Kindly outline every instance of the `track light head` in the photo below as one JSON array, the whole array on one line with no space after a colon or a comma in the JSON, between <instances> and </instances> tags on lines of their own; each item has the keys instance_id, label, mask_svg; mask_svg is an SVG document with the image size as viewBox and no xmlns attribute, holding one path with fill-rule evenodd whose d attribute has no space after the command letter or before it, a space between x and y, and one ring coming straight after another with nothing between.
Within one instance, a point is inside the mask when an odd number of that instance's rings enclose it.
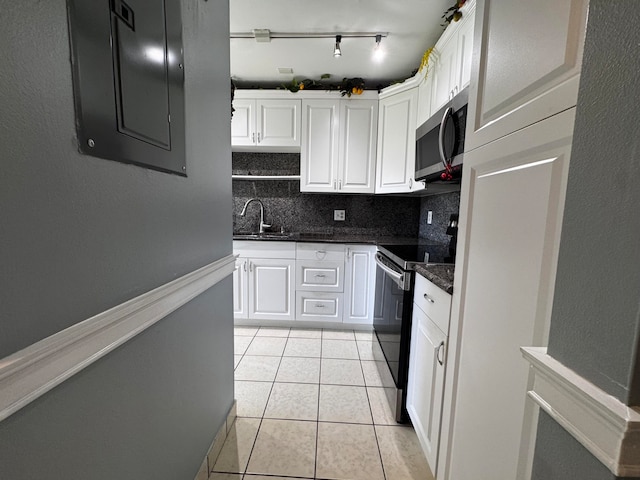
<instances>
[{"instance_id":1,"label":"track light head","mask_svg":"<svg viewBox=\"0 0 640 480\"><path fill-rule=\"evenodd\" d=\"M340 46L342 35L336 35L336 41L333 55L337 58L341 56L341 48Z\"/></svg>"}]
</instances>

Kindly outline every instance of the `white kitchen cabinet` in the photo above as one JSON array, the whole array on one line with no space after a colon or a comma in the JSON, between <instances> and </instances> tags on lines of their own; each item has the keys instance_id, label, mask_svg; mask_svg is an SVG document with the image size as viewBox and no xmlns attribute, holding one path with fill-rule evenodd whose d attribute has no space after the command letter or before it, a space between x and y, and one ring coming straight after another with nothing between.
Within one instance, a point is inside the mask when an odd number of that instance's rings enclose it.
<instances>
[{"instance_id":1,"label":"white kitchen cabinet","mask_svg":"<svg viewBox=\"0 0 640 480\"><path fill-rule=\"evenodd\" d=\"M415 75L423 77L422 78L418 87L418 104L416 126L418 128L432 116L432 110L433 80L435 67L434 67L433 62L430 62L426 72L419 72Z\"/></svg>"},{"instance_id":2,"label":"white kitchen cabinet","mask_svg":"<svg viewBox=\"0 0 640 480\"><path fill-rule=\"evenodd\" d=\"M234 253L241 255L237 260L238 267L234 273L234 318L240 319L263 320L293 320L295 316L295 244L284 242L268 242L234 241Z\"/></svg>"},{"instance_id":3,"label":"white kitchen cabinet","mask_svg":"<svg viewBox=\"0 0 640 480\"><path fill-rule=\"evenodd\" d=\"M296 320L303 320L342 322L345 260L345 246L341 244L303 243L297 243L296 248Z\"/></svg>"},{"instance_id":4,"label":"white kitchen cabinet","mask_svg":"<svg viewBox=\"0 0 640 480\"><path fill-rule=\"evenodd\" d=\"M414 303L412 323L410 355L407 390L407 410L430 468L432 472L436 472L443 399L446 343L447 337L418 305Z\"/></svg>"},{"instance_id":5,"label":"white kitchen cabinet","mask_svg":"<svg viewBox=\"0 0 640 480\"><path fill-rule=\"evenodd\" d=\"M520 354L520 345L546 347L551 313L575 112L573 108L466 153L462 184L463 199L461 203L456 270L445 388L442 435L446 451L439 456L438 479L459 480L490 478L526 480L530 476L537 425L537 408L527 395L531 381L529 365Z\"/></svg>"},{"instance_id":6,"label":"white kitchen cabinet","mask_svg":"<svg viewBox=\"0 0 640 480\"><path fill-rule=\"evenodd\" d=\"M307 99L303 102L302 123L301 171L301 191L309 192L358 193L374 193L374 185L377 130L377 112L378 104L377 100L315 99Z\"/></svg>"},{"instance_id":7,"label":"white kitchen cabinet","mask_svg":"<svg viewBox=\"0 0 640 480\"><path fill-rule=\"evenodd\" d=\"M463 17L459 22L452 22L448 27L436 44L434 49L435 65L433 77L433 95L431 105L431 112L434 113L441 108L454 96L469 85L472 59L473 35L475 16L475 2L468 1L462 9Z\"/></svg>"},{"instance_id":8,"label":"white kitchen cabinet","mask_svg":"<svg viewBox=\"0 0 640 480\"><path fill-rule=\"evenodd\" d=\"M300 135L301 121L300 117L301 105L301 99L260 99L238 98L233 101L235 111L232 118L231 130L232 134L232 147L256 147L252 150L265 149L271 151L276 151L280 148L286 151L294 150L300 147Z\"/></svg>"},{"instance_id":9,"label":"white kitchen cabinet","mask_svg":"<svg viewBox=\"0 0 640 480\"><path fill-rule=\"evenodd\" d=\"M373 319L375 286L376 276L375 259L376 247L372 245L346 245L345 281L345 306L343 318L344 323L352 323L373 324Z\"/></svg>"},{"instance_id":10,"label":"white kitchen cabinet","mask_svg":"<svg viewBox=\"0 0 640 480\"><path fill-rule=\"evenodd\" d=\"M295 319L294 300L294 283L295 261L287 259L277 259L251 258L249 262L249 272L248 279L249 283L248 294L248 317L252 319L275 320L291 320Z\"/></svg>"},{"instance_id":11,"label":"white kitchen cabinet","mask_svg":"<svg viewBox=\"0 0 640 480\"><path fill-rule=\"evenodd\" d=\"M243 319L248 319L248 282L247 278L248 268L248 258L236 258L236 269L233 274L233 304L234 318Z\"/></svg>"},{"instance_id":12,"label":"white kitchen cabinet","mask_svg":"<svg viewBox=\"0 0 640 480\"><path fill-rule=\"evenodd\" d=\"M375 193L399 193L410 192L414 186L415 160L415 141L418 95L418 88L414 87L407 90L379 99L379 126L377 150L376 180Z\"/></svg>"},{"instance_id":13,"label":"white kitchen cabinet","mask_svg":"<svg viewBox=\"0 0 640 480\"><path fill-rule=\"evenodd\" d=\"M465 144L465 150L468 151L572 107L576 105L584 39L588 0L575 0L563 2L552 0L540 0L521 2L493 2L478 0L477 4L472 77Z\"/></svg>"}]
</instances>

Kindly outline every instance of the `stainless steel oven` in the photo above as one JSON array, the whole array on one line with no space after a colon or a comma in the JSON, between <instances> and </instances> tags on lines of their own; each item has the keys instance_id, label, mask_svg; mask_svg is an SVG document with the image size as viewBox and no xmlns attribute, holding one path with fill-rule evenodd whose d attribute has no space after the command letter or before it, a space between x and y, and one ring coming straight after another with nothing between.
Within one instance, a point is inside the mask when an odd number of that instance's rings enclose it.
<instances>
[{"instance_id":1,"label":"stainless steel oven","mask_svg":"<svg viewBox=\"0 0 640 480\"><path fill-rule=\"evenodd\" d=\"M397 422L406 423L409 419L406 409L406 402L412 311L415 274L413 267L419 263L446 263L448 258L448 246L439 244L406 244L402 245L379 245L375 258L376 264L376 283L374 317L374 329L377 339L384 354L386 362L379 362L378 368L390 370L396 390L394 397L389 399ZM380 375L386 375L385 371Z\"/></svg>"}]
</instances>

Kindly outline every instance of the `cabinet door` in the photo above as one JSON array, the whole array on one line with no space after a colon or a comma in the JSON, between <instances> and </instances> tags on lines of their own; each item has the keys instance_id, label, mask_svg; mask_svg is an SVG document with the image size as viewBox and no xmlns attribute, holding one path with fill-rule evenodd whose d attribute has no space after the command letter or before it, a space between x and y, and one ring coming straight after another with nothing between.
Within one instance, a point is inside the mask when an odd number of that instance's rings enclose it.
<instances>
[{"instance_id":1,"label":"cabinet door","mask_svg":"<svg viewBox=\"0 0 640 480\"><path fill-rule=\"evenodd\" d=\"M430 62L426 74L418 88L418 102L417 115L416 128L420 127L421 125L431 117L432 109L433 79L435 68Z\"/></svg>"},{"instance_id":2,"label":"cabinet door","mask_svg":"<svg viewBox=\"0 0 640 480\"><path fill-rule=\"evenodd\" d=\"M374 193L378 111L378 102L374 100L342 100L340 106L340 141L338 191L342 193Z\"/></svg>"},{"instance_id":3,"label":"cabinet door","mask_svg":"<svg viewBox=\"0 0 640 480\"><path fill-rule=\"evenodd\" d=\"M435 112L442 107L452 98L456 83L457 65L457 37L452 35L447 42L443 43L437 53L438 58L436 63L432 104L432 111ZM454 28L453 25L448 28Z\"/></svg>"},{"instance_id":4,"label":"cabinet door","mask_svg":"<svg viewBox=\"0 0 640 480\"><path fill-rule=\"evenodd\" d=\"M300 128L301 122L300 118L301 100L286 100L288 99L277 100L273 99L269 100L264 99L256 101L256 109L257 113L256 124L257 131L256 144L260 146L269 147L300 147Z\"/></svg>"},{"instance_id":5,"label":"cabinet door","mask_svg":"<svg viewBox=\"0 0 640 480\"><path fill-rule=\"evenodd\" d=\"M450 329L449 359L454 358L455 369L449 377L452 361L447 368L447 377L458 379L453 390L445 392L445 408L452 402L454 414L449 453L450 464L447 479L466 480L482 478L529 479L537 426L537 408L527 396L530 379L529 364L522 359L519 348L524 345L546 347L552 306L575 109L571 109L465 154L465 167L462 186L465 201L461 204L456 279L463 279L455 286ZM491 441L487 442L487 432L491 432Z\"/></svg>"},{"instance_id":6,"label":"cabinet door","mask_svg":"<svg viewBox=\"0 0 640 480\"><path fill-rule=\"evenodd\" d=\"M234 318L243 319L248 318L248 294L247 290L248 286L247 280L248 266L248 260L245 258L238 258L236 261L236 269L233 274L233 294Z\"/></svg>"},{"instance_id":7,"label":"cabinet door","mask_svg":"<svg viewBox=\"0 0 640 480\"><path fill-rule=\"evenodd\" d=\"M472 77L465 144L466 152L576 105L588 4L588 0L571 0L560 2L553 0L540 0L509 2L477 0L474 38L474 51L472 65Z\"/></svg>"},{"instance_id":8,"label":"cabinet door","mask_svg":"<svg viewBox=\"0 0 640 480\"><path fill-rule=\"evenodd\" d=\"M375 193L401 193L411 191L415 169L415 129L417 110L416 106L418 93L417 88L413 88L407 91L382 99L379 103L379 130L377 150L376 183Z\"/></svg>"},{"instance_id":9,"label":"cabinet door","mask_svg":"<svg viewBox=\"0 0 640 480\"><path fill-rule=\"evenodd\" d=\"M277 259L261 259L251 258L249 262L249 300L248 305L250 319L294 320L294 276L295 260Z\"/></svg>"},{"instance_id":10,"label":"cabinet door","mask_svg":"<svg viewBox=\"0 0 640 480\"><path fill-rule=\"evenodd\" d=\"M376 273L374 258L376 251L376 247L367 245L349 245L346 251L345 282L345 309L343 319L344 323L350 323L373 324L374 301Z\"/></svg>"},{"instance_id":11,"label":"cabinet door","mask_svg":"<svg viewBox=\"0 0 640 480\"><path fill-rule=\"evenodd\" d=\"M338 117L340 100L304 100L302 108L301 176L300 191L305 192L333 192L337 190L339 143Z\"/></svg>"},{"instance_id":12,"label":"cabinet door","mask_svg":"<svg viewBox=\"0 0 640 480\"><path fill-rule=\"evenodd\" d=\"M255 100L241 99L235 99L233 102L234 111L231 124L231 142L233 146L248 146L255 145Z\"/></svg>"},{"instance_id":13,"label":"cabinet door","mask_svg":"<svg viewBox=\"0 0 640 480\"><path fill-rule=\"evenodd\" d=\"M460 23L457 34L457 47L456 59L457 63L456 72L456 80L454 88L454 95L468 86L470 82L473 46L473 37L475 17L475 8L464 16Z\"/></svg>"},{"instance_id":14,"label":"cabinet door","mask_svg":"<svg viewBox=\"0 0 640 480\"><path fill-rule=\"evenodd\" d=\"M431 320L418 306L414 305L412 321L411 343L407 390L407 410L432 472L436 473L442 408L444 380L444 366L446 342L446 337Z\"/></svg>"}]
</instances>

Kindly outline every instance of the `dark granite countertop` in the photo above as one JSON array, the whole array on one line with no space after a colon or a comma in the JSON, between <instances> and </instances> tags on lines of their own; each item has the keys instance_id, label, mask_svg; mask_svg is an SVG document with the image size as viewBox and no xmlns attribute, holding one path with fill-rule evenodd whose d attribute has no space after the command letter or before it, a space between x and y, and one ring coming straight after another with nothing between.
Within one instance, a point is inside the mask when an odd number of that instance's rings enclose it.
<instances>
[{"instance_id":1,"label":"dark granite countertop","mask_svg":"<svg viewBox=\"0 0 640 480\"><path fill-rule=\"evenodd\" d=\"M401 237L371 234L367 233L308 233L300 232L280 234L282 233L269 232L262 234L239 232L233 233L233 240L270 241L304 242L325 243L343 243L366 244L376 245L381 244L415 244L432 243L427 240L411 237Z\"/></svg>"},{"instance_id":2,"label":"dark granite countertop","mask_svg":"<svg viewBox=\"0 0 640 480\"><path fill-rule=\"evenodd\" d=\"M414 268L416 272L424 277L446 292L452 294L453 290L454 272L454 265L448 264L427 264L425 265L416 265Z\"/></svg>"}]
</instances>

